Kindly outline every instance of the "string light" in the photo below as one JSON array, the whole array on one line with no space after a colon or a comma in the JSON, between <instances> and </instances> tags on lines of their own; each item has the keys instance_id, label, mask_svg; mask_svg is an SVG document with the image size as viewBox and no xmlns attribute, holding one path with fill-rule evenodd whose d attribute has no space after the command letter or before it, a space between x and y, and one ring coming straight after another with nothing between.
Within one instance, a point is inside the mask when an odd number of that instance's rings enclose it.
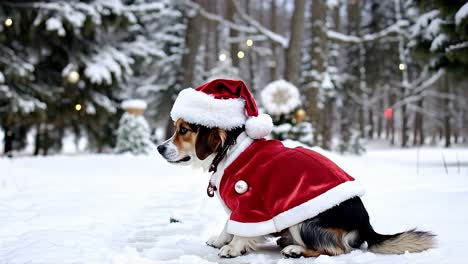
<instances>
[{"instance_id":1,"label":"string light","mask_svg":"<svg viewBox=\"0 0 468 264\"><path fill-rule=\"evenodd\" d=\"M67 76L67 81L72 84L74 84L78 82L80 78L80 76L78 72L76 71L71 71Z\"/></svg>"},{"instance_id":2,"label":"string light","mask_svg":"<svg viewBox=\"0 0 468 264\"><path fill-rule=\"evenodd\" d=\"M76 111L80 111L82 108L81 104L77 104L76 103L75 108Z\"/></svg>"},{"instance_id":3,"label":"string light","mask_svg":"<svg viewBox=\"0 0 468 264\"><path fill-rule=\"evenodd\" d=\"M243 51L239 51L237 54L237 57L240 59L244 58L245 55Z\"/></svg>"},{"instance_id":4,"label":"string light","mask_svg":"<svg viewBox=\"0 0 468 264\"><path fill-rule=\"evenodd\" d=\"M11 27L13 25L13 21L12 19L8 17L8 18L5 19L4 24L6 27Z\"/></svg>"},{"instance_id":5,"label":"string light","mask_svg":"<svg viewBox=\"0 0 468 264\"><path fill-rule=\"evenodd\" d=\"M400 63L399 66L399 70L404 71L406 69L406 65L404 63Z\"/></svg>"},{"instance_id":6,"label":"string light","mask_svg":"<svg viewBox=\"0 0 468 264\"><path fill-rule=\"evenodd\" d=\"M219 61L225 61L227 58L226 54L222 53L219 55Z\"/></svg>"},{"instance_id":7,"label":"string light","mask_svg":"<svg viewBox=\"0 0 468 264\"><path fill-rule=\"evenodd\" d=\"M251 39L247 39L246 41L246 45L250 47L253 45L253 40Z\"/></svg>"}]
</instances>

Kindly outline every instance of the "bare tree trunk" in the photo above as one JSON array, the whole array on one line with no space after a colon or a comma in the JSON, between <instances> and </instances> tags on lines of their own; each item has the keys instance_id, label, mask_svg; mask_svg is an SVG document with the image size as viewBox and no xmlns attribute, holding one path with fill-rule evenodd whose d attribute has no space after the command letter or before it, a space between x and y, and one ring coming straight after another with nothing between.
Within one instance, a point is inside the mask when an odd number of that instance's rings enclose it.
<instances>
[{"instance_id":1,"label":"bare tree trunk","mask_svg":"<svg viewBox=\"0 0 468 264\"><path fill-rule=\"evenodd\" d=\"M272 62L269 66L270 74L270 80L274 80L278 79L277 68L278 62L276 61L278 52L277 50L279 45L275 42L271 42L272 56ZM270 19L271 30L274 32L278 32L277 19L277 7L276 2L277 1L273 0L271 1L270 14Z\"/></svg>"},{"instance_id":2,"label":"bare tree trunk","mask_svg":"<svg viewBox=\"0 0 468 264\"><path fill-rule=\"evenodd\" d=\"M374 112L372 108L369 108L368 111L368 121L369 125L368 136L369 139L373 139L374 137L375 132L374 119Z\"/></svg>"},{"instance_id":3,"label":"bare tree trunk","mask_svg":"<svg viewBox=\"0 0 468 264\"><path fill-rule=\"evenodd\" d=\"M408 96L409 88L409 76L407 64L407 55L405 51L406 49L406 41L403 35L398 35L398 43L399 57L400 63L406 66L401 69L401 77L400 100L404 100ZM401 147L408 147L408 121L407 104L403 103L401 110ZM400 0L394 0L395 10L395 19L399 20L403 19Z\"/></svg>"},{"instance_id":4,"label":"bare tree trunk","mask_svg":"<svg viewBox=\"0 0 468 264\"><path fill-rule=\"evenodd\" d=\"M11 126L7 125L4 129L5 129L4 142L4 154L8 154L7 155L13 150L13 130Z\"/></svg>"},{"instance_id":5,"label":"bare tree trunk","mask_svg":"<svg viewBox=\"0 0 468 264\"><path fill-rule=\"evenodd\" d=\"M238 57L237 58L237 54L239 50L239 46L238 42L234 42L230 44L230 54L232 61L232 65L235 67L239 67L239 63L240 61ZM226 20L234 22L235 9L233 1L238 1L236 0L228 0L226 4ZM237 31L235 30L229 30L229 37L231 38L235 38L239 35Z\"/></svg>"},{"instance_id":6,"label":"bare tree trunk","mask_svg":"<svg viewBox=\"0 0 468 264\"><path fill-rule=\"evenodd\" d=\"M205 72L206 72L212 69L216 63L218 51L217 48L217 40L216 36L217 34L217 30L218 22L209 20L204 20L203 25L205 29L204 47L205 45L205 60L204 64L205 68ZM212 13L217 13L217 1L204 0L204 8Z\"/></svg>"},{"instance_id":7,"label":"bare tree trunk","mask_svg":"<svg viewBox=\"0 0 468 264\"><path fill-rule=\"evenodd\" d=\"M191 17L188 18L186 33L185 38L185 51L182 57L182 82L181 81L182 88L190 87L193 85L195 60L199 49L201 38L200 40L201 22L201 17L198 13Z\"/></svg>"},{"instance_id":8,"label":"bare tree trunk","mask_svg":"<svg viewBox=\"0 0 468 264\"><path fill-rule=\"evenodd\" d=\"M42 133L41 129L41 125L40 123L36 125L36 132L34 146L34 156L35 156L39 155L41 148L42 142L42 138L41 133Z\"/></svg>"},{"instance_id":9,"label":"bare tree trunk","mask_svg":"<svg viewBox=\"0 0 468 264\"><path fill-rule=\"evenodd\" d=\"M308 71L312 71L319 73L314 75L310 74L306 75L304 79L307 99L307 112L311 119L312 124L314 128L314 133L313 138L314 144L329 148L330 147L328 142L323 142L325 140L331 139L331 134L329 134L323 130L327 130L331 127L327 119L318 107L318 97L322 80L318 75L325 72L325 56L327 45L326 38L323 32L323 29L326 25L326 16L327 8L324 1L316 0L311 1L311 7L312 12L309 23L312 25L312 33L313 39L309 48L308 47L308 52L311 59L310 65ZM331 102L324 102L324 108L331 108L330 106ZM317 142L320 134L322 142ZM287 65L285 69L287 71L289 67ZM301 50L300 46L296 49ZM298 62L301 60L299 57Z\"/></svg>"},{"instance_id":10,"label":"bare tree trunk","mask_svg":"<svg viewBox=\"0 0 468 264\"><path fill-rule=\"evenodd\" d=\"M417 103L417 105L419 109L420 110L415 113L414 121L413 140L413 145L418 146L420 146L424 144L423 124L423 115L420 111L421 111L423 107L423 99L420 99Z\"/></svg>"},{"instance_id":11,"label":"bare tree trunk","mask_svg":"<svg viewBox=\"0 0 468 264\"><path fill-rule=\"evenodd\" d=\"M256 66L255 59L255 54L251 49L249 46L247 54L248 63L249 79L248 85L252 92L255 93L256 86L255 85L254 67ZM252 13L251 2L250 0L246 0L246 11L248 15L252 17L256 17L256 15Z\"/></svg>"},{"instance_id":12,"label":"bare tree trunk","mask_svg":"<svg viewBox=\"0 0 468 264\"><path fill-rule=\"evenodd\" d=\"M451 146L451 136L452 132L451 121L451 114L452 116L451 109L451 102L450 98L446 97L443 101L444 111L444 135L445 141L444 146L447 148ZM448 74L446 74L445 77L444 93L447 95L451 94L450 93L450 83Z\"/></svg>"},{"instance_id":13,"label":"bare tree trunk","mask_svg":"<svg viewBox=\"0 0 468 264\"><path fill-rule=\"evenodd\" d=\"M351 104L350 101L351 100L349 96L345 96L343 99L343 107L341 108L340 127L340 152L345 152L349 151L351 141L352 133L351 131L352 123L351 119L353 114L346 110L346 106L348 106Z\"/></svg>"},{"instance_id":14,"label":"bare tree trunk","mask_svg":"<svg viewBox=\"0 0 468 264\"><path fill-rule=\"evenodd\" d=\"M404 147L408 147L408 120L407 105L405 104L403 104L401 108L401 116L402 122L401 133L401 147L406 148Z\"/></svg>"},{"instance_id":15,"label":"bare tree trunk","mask_svg":"<svg viewBox=\"0 0 468 264\"><path fill-rule=\"evenodd\" d=\"M194 16L188 17L186 33L185 34L185 50L182 56L181 62L182 68L181 66L179 75L181 79L179 82L182 89L193 86L194 74L194 68L195 64L196 56L198 52L201 40L200 38L201 26L201 17L199 13L196 13ZM173 121L169 117L166 127L166 135L167 139L172 133L168 133L172 130L169 128L173 126Z\"/></svg>"},{"instance_id":16,"label":"bare tree trunk","mask_svg":"<svg viewBox=\"0 0 468 264\"><path fill-rule=\"evenodd\" d=\"M336 6L330 11L323 1L320 1L321 5L317 6L319 1L315 1L312 10L312 22L314 33L312 37L315 38L319 37L318 44L317 41L312 41L313 58L315 63L314 65L317 69L322 71L322 73L327 72L327 65L338 67L339 64L338 57L334 55L336 50L334 46L330 46L325 35L323 33L317 36L315 35L320 29L316 27L325 25L326 26L333 23L332 30L339 31L341 21L340 20L340 10L339 5ZM320 115L321 129L321 147L328 150L331 149L333 132L333 123L335 111L335 98L328 95L326 95L324 105ZM316 47L322 47L319 49ZM319 90L321 87L317 87Z\"/></svg>"},{"instance_id":17,"label":"bare tree trunk","mask_svg":"<svg viewBox=\"0 0 468 264\"><path fill-rule=\"evenodd\" d=\"M218 23L215 23L214 30L214 40L213 40L215 56L215 66L218 59L218 55L219 55L221 51L220 48L220 27ZM214 4L214 11L215 13L219 13L221 8L218 4ZM218 2L217 0L216 3Z\"/></svg>"},{"instance_id":18,"label":"bare tree trunk","mask_svg":"<svg viewBox=\"0 0 468 264\"><path fill-rule=\"evenodd\" d=\"M285 79L289 81L295 85L299 85L299 70L300 68L302 44L304 32L305 14L305 0L295 0L294 3L295 3L291 21L291 35L288 47L286 51L285 64Z\"/></svg>"},{"instance_id":19,"label":"bare tree trunk","mask_svg":"<svg viewBox=\"0 0 468 264\"><path fill-rule=\"evenodd\" d=\"M382 114L380 111L377 116L377 138L380 139L381 139L382 134L383 130L383 121ZM384 105L383 100L381 100L379 110L380 110L384 109Z\"/></svg>"},{"instance_id":20,"label":"bare tree trunk","mask_svg":"<svg viewBox=\"0 0 468 264\"><path fill-rule=\"evenodd\" d=\"M49 129L49 125L46 123L44 126L43 135L42 133L43 139L43 144L42 148L43 152L43 156L47 156L49 151L50 144ZM99 140L97 136L96 137L96 141L98 146L99 146Z\"/></svg>"},{"instance_id":21,"label":"bare tree trunk","mask_svg":"<svg viewBox=\"0 0 468 264\"><path fill-rule=\"evenodd\" d=\"M358 116L359 129L360 133L360 137L365 137L366 135L365 131L366 123L365 113L364 109L362 105L359 105Z\"/></svg>"},{"instance_id":22,"label":"bare tree trunk","mask_svg":"<svg viewBox=\"0 0 468 264\"><path fill-rule=\"evenodd\" d=\"M322 137L321 144L320 143L321 148L328 150L331 149L332 134L333 114L334 101L332 98L328 98L325 103L325 104L324 108L322 112L321 118L322 128L321 126L322 134L321 132Z\"/></svg>"},{"instance_id":23,"label":"bare tree trunk","mask_svg":"<svg viewBox=\"0 0 468 264\"><path fill-rule=\"evenodd\" d=\"M392 115L390 118L386 119L386 138L390 140L390 144L393 145L395 144L395 125L394 127L395 122L394 118L394 114L392 114ZM388 95L389 105L394 105L396 99L394 94L390 94Z\"/></svg>"}]
</instances>

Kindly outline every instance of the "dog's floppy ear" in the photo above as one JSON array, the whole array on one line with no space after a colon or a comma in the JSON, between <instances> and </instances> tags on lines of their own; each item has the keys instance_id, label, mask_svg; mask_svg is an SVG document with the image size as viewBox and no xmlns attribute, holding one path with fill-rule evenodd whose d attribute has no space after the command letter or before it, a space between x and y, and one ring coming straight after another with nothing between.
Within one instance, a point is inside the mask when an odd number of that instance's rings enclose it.
<instances>
[{"instance_id":1,"label":"dog's floppy ear","mask_svg":"<svg viewBox=\"0 0 468 264\"><path fill-rule=\"evenodd\" d=\"M210 155L217 151L223 144L226 137L226 133L224 130L216 128L209 128L201 126L198 129L198 134L196 139L195 148L197 157L201 160L205 159Z\"/></svg>"}]
</instances>

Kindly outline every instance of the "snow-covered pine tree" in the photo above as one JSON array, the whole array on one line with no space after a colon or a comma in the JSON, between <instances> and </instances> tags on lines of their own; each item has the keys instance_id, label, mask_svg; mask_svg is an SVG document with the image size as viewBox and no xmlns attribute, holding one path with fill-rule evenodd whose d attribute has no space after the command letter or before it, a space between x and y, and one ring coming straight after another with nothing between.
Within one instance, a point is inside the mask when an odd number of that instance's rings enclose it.
<instances>
[{"instance_id":1,"label":"snow-covered pine tree","mask_svg":"<svg viewBox=\"0 0 468 264\"><path fill-rule=\"evenodd\" d=\"M135 155L150 154L155 150L155 147L151 140L151 132L148 123L142 114L147 105L144 101L132 99L134 100L127 100L122 103L122 106L127 112L123 114L119 122L119 127L117 131L117 142L115 150L116 153L131 153Z\"/></svg>"},{"instance_id":2,"label":"snow-covered pine tree","mask_svg":"<svg viewBox=\"0 0 468 264\"><path fill-rule=\"evenodd\" d=\"M390 85L398 74L399 58L393 55L398 52L398 44L385 38L373 42L365 43L366 55L364 63L368 92L368 98L370 102L374 102L368 108L368 119L369 129L367 132L369 139L375 136L380 137L384 134L385 126L389 129L385 135L388 139L394 134L390 131L393 127L393 118L385 120L383 114L385 109L393 104L395 95L394 89L390 89ZM394 24L395 22L395 11L393 1L387 1L371 0L365 4L365 18L363 28L364 33L378 32Z\"/></svg>"},{"instance_id":3,"label":"snow-covered pine tree","mask_svg":"<svg viewBox=\"0 0 468 264\"><path fill-rule=\"evenodd\" d=\"M148 5L159 5L157 12L137 12L146 40L154 45L159 52L158 59L155 60L149 57L145 59L137 61L135 69L135 76L131 81L130 86L135 88L135 94L129 95L146 98L151 107L146 111L146 115L157 121L165 120L168 114L174 100L180 88L178 82L178 72L181 64L184 48L186 25L185 12L187 8L183 1L159 0L155 1L151 0L138 0L137 3Z\"/></svg>"},{"instance_id":4,"label":"snow-covered pine tree","mask_svg":"<svg viewBox=\"0 0 468 264\"><path fill-rule=\"evenodd\" d=\"M154 57L162 54L159 46L141 34L145 21L139 19L141 15L160 11L164 6L161 1L144 3L140 1L106 0L88 1L19 2L9 1L0 3L0 71L2 76L0 84L0 101L1 125L15 140L19 138L19 127L33 126L37 129L36 144L36 154L41 150L45 154L52 143L61 141L61 133L53 133L71 127L78 132L83 126L89 134L89 141L96 143L91 147L100 151L107 145L113 143L112 131L115 131L117 120L113 120L117 109L116 104L124 89L126 80L133 74L133 66L137 59Z\"/></svg>"},{"instance_id":5,"label":"snow-covered pine tree","mask_svg":"<svg viewBox=\"0 0 468 264\"><path fill-rule=\"evenodd\" d=\"M305 112L301 107L301 98L298 88L291 83L284 80L277 80L270 83L261 91L260 95L262 106L266 111L266 112L272 116L274 125L272 133L273 137L280 140L291 139L309 145L313 145L313 133L312 124L306 120Z\"/></svg>"},{"instance_id":6,"label":"snow-covered pine tree","mask_svg":"<svg viewBox=\"0 0 468 264\"><path fill-rule=\"evenodd\" d=\"M423 1L417 1L421 10L420 15L418 19L412 28L412 45L417 51L426 53L425 56L430 56L434 67L447 67L459 65L468 65L468 2L461 0L448 2L439 0L429 2Z\"/></svg>"},{"instance_id":7,"label":"snow-covered pine tree","mask_svg":"<svg viewBox=\"0 0 468 264\"><path fill-rule=\"evenodd\" d=\"M463 123L468 121L468 116L459 113L466 112L466 93L465 84L468 79L466 76L466 68L468 64L468 3L462 0L454 1L448 1L437 0L429 2L421 1L416 1L420 9L420 16L412 27L411 38L410 44L416 56L421 60L426 60L433 70L438 70L443 69L445 73L444 80L439 85L439 91L434 91L438 98L433 98L440 107L438 117L443 125L436 128L442 130L444 135L444 145L448 148L451 144L453 134L458 135L462 131ZM449 95L457 95L452 97ZM455 108L459 108L457 112Z\"/></svg>"}]
</instances>

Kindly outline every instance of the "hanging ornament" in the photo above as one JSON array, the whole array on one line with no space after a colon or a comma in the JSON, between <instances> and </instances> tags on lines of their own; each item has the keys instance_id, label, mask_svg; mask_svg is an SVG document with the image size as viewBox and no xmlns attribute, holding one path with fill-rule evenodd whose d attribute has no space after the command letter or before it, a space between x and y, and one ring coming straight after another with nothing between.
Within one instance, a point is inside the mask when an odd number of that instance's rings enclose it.
<instances>
[{"instance_id":1,"label":"hanging ornament","mask_svg":"<svg viewBox=\"0 0 468 264\"><path fill-rule=\"evenodd\" d=\"M66 77L68 82L72 84L76 84L80 79L80 76L78 72L76 71L72 71L68 73L67 77Z\"/></svg>"},{"instance_id":2,"label":"hanging ornament","mask_svg":"<svg viewBox=\"0 0 468 264\"><path fill-rule=\"evenodd\" d=\"M268 84L261 93L261 100L264 107L268 113L273 115L288 114L292 112L301 103L299 90L292 84L284 80L278 80Z\"/></svg>"},{"instance_id":3,"label":"hanging ornament","mask_svg":"<svg viewBox=\"0 0 468 264\"><path fill-rule=\"evenodd\" d=\"M302 108L298 109L295 113L295 120L298 122L296 123L300 123L304 121L306 117L306 111L303 109Z\"/></svg>"},{"instance_id":4,"label":"hanging ornament","mask_svg":"<svg viewBox=\"0 0 468 264\"><path fill-rule=\"evenodd\" d=\"M385 109L384 113L384 117L388 120L392 119L393 117L393 110L392 108L388 108L386 109Z\"/></svg>"}]
</instances>

